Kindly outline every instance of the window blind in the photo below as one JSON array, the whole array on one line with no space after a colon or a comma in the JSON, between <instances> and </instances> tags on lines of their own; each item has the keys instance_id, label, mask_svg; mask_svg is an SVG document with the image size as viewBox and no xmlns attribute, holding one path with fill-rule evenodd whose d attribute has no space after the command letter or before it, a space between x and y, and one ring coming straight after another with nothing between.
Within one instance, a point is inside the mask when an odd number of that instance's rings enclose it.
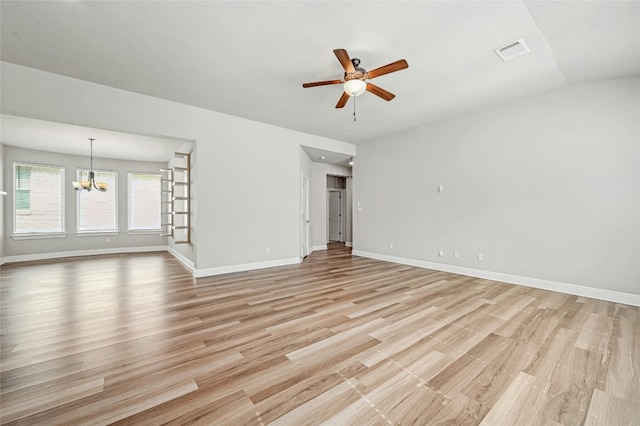
<instances>
[{"instance_id":1,"label":"window blind","mask_svg":"<svg viewBox=\"0 0 640 426\"><path fill-rule=\"evenodd\" d=\"M161 174L140 173L130 172L128 176L129 208L129 231L161 231Z\"/></svg>"},{"instance_id":2,"label":"window blind","mask_svg":"<svg viewBox=\"0 0 640 426\"><path fill-rule=\"evenodd\" d=\"M14 234L51 233L64 232L64 200L63 193L64 167L32 164L14 162Z\"/></svg>"},{"instance_id":3,"label":"window blind","mask_svg":"<svg viewBox=\"0 0 640 426\"><path fill-rule=\"evenodd\" d=\"M118 231L117 204L117 194L118 190L117 179L117 172L111 171L98 171L94 170L96 182L103 181L108 184L108 188L106 192L100 192L94 188L90 191L78 191L78 215L77 230L80 232L91 232ZM78 169L77 176L78 180L88 180L89 169Z\"/></svg>"}]
</instances>

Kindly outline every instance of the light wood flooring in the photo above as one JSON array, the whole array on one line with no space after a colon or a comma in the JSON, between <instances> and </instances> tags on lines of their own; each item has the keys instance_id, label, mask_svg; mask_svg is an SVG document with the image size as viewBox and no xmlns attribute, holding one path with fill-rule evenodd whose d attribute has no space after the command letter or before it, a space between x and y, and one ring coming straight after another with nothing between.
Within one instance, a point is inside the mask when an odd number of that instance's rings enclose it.
<instances>
[{"instance_id":1,"label":"light wood flooring","mask_svg":"<svg viewBox=\"0 0 640 426\"><path fill-rule=\"evenodd\" d=\"M57 425L116 424L290 425L313 424L347 425L428 424L473 425L640 425L640 308L351 256L350 250L339 245L310 255L302 264L195 280L179 262L166 253L103 256L3 265L1 271L1 423Z\"/></svg>"}]
</instances>

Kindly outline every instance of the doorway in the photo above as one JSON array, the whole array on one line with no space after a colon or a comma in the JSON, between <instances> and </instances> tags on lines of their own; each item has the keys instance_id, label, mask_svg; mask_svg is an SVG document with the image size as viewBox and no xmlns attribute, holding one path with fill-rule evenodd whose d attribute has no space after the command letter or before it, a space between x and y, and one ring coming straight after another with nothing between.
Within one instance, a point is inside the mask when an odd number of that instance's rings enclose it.
<instances>
[{"instance_id":1,"label":"doorway","mask_svg":"<svg viewBox=\"0 0 640 426\"><path fill-rule=\"evenodd\" d=\"M343 230L344 226L343 203L343 190L339 189L328 189L328 242L344 242L344 234Z\"/></svg>"},{"instance_id":2,"label":"doorway","mask_svg":"<svg viewBox=\"0 0 640 426\"><path fill-rule=\"evenodd\" d=\"M347 205L349 201L347 198L347 177L344 176L332 175L327 174L327 181L327 243L334 242L346 243L347 239L347 224L348 216Z\"/></svg>"}]
</instances>

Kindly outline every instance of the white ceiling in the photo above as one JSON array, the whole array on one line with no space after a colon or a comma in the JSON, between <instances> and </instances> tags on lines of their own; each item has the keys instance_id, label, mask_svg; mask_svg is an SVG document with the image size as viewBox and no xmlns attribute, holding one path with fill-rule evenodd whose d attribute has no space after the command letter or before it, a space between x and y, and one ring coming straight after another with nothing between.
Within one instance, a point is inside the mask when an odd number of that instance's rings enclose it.
<instances>
[{"instance_id":1,"label":"white ceiling","mask_svg":"<svg viewBox=\"0 0 640 426\"><path fill-rule=\"evenodd\" d=\"M175 152L179 151L183 144L190 141L172 138L164 138L144 136L85 127L2 114L0 123L2 130L2 143L11 146L74 155L89 156L91 148L88 138L94 138L93 153L94 157L151 162L167 162Z\"/></svg>"},{"instance_id":2,"label":"white ceiling","mask_svg":"<svg viewBox=\"0 0 640 426\"><path fill-rule=\"evenodd\" d=\"M539 1L335 2L117 1L1 1L1 60L9 62L343 141L359 143L503 101L537 93L571 83L640 74L640 2L594 1L581 2ZM345 47L351 56L360 58L362 68L373 69L404 57L410 68L377 78L373 83L397 95L388 103L367 92L357 99L357 122L353 122L353 98L344 109L334 109L342 90L338 85L303 89L301 83L342 78L342 68L331 50ZM508 62L502 62L492 50L522 37L532 52Z\"/></svg>"},{"instance_id":3,"label":"white ceiling","mask_svg":"<svg viewBox=\"0 0 640 426\"><path fill-rule=\"evenodd\" d=\"M311 147L306 146L302 146L302 148L309 157L311 161L321 163L332 164L347 167L351 167L350 161L354 160L352 156Z\"/></svg>"}]
</instances>

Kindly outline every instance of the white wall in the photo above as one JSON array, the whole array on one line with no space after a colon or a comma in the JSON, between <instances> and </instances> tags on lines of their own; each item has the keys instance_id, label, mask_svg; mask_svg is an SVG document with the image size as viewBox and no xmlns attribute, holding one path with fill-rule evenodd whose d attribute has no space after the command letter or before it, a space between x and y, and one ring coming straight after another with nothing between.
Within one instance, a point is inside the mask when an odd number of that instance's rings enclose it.
<instances>
[{"instance_id":1,"label":"white wall","mask_svg":"<svg viewBox=\"0 0 640 426\"><path fill-rule=\"evenodd\" d=\"M203 275L230 271L227 267L251 264L267 265L299 259L300 229L300 162L299 145L303 145L355 155L354 145L285 129L219 113L2 62L1 76L2 80L2 113L136 134L174 137L196 141L197 168L192 175L198 202L194 214L196 239L195 266Z\"/></svg>"},{"instance_id":2,"label":"white wall","mask_svg":"<svg viewBox=\"0 0 640 426\"><path fill-rule=\"evenodd\" d=\"M145 248L166 246L166 238L156 235L128 234L128 193L127 172L147 172L158 173L167 164L94 158L94 169L114 170L118 172L118 235L76 235L77 215L77 192L73 190L71 182L76 179L76 171L78 167L88 167L88 156L74 156L19 148L5 145L4 154L4 180L7 184L5 187L8 193L4 208L3 232L6 237L3 257L11 259L11 257L50 253L69 252L81 250L109 250L121 248ZM13 232L13 165L15 161L60 166L65 167L65 225L67 234L65 238L42 239L28 239L14 240L11 236Z\"/></svg>"},{"instance_id":3,"label":"white wall","mask_svg":"<svg viewBox=\"0 0 640 426\"><path fill-rule=\"evenodd\" d=\"M363 213L354 213L355 250L359 252L410 259L538 279L636 295L640 294L640 78L631 78L578 84L446 121L435 123L359 146L354 172L354 201L361 203ZM460 251L460 259L453 259L453 251ZM483 253L484 262L477 261L477 253ZM445 257L438 257L438 249L444 250ZM436 190L442 183L444 191L440 193Z\"/></svg>"},{"instance_id":4,"label":"white wall","mask_svg":"<svg viewBox=\"0 0 640 426\"><path fill-rule=\"evenodd\" d=\"M310 213L312 241L311 246L317 249L326 247L327 242L327 175L346 176L351 176L351 168L334 165L314 162L313 161L311 170L312 176L310 187ZM346 240L351 241L349 233ZM349 215L347 221L351 221ZM349 230L351 229L351 225L349 225Z\"/></svg>"}]
</instances>

